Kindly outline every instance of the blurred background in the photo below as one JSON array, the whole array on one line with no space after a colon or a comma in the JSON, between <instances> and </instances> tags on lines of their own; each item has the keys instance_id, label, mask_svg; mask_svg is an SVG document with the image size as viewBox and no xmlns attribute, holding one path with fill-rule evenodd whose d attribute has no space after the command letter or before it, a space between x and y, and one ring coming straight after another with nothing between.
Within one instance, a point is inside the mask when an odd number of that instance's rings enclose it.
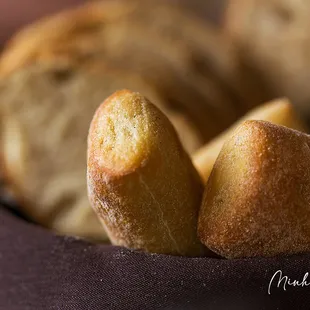
<instances>
[{"instance_id":1,"label":"blurred background","mask_svg":"<svg viewBox=\"0 0 310 310\"><path fill-rule=\"evenodd\" d=\"M1 46L0 65L0 143L1 200L9 205L14 206L31 220L62 233L103 241L108 239L89 205L86 190L86 155L88 126L95 110L104 99L118 89L127 88L143 93L167 115L175 127L186 150L192 155L201 147L232 124L252 108L269 100L286 96L291 100L299 113L305 120L309 119L309 96L308 78L310 74L310 36L308 30L310 7L306 1L266 0L243 1L239 0L175 0L171 1L139 0L110 0L102 1L60 0L50 1L26 0L22 1L0 0L0 42Z\"/></svg>"},{"instance_id":2,"label":"blurred background","mask_svg":"<svg viewBox=\"0 0 310 310\"><path fill-rule=\"evenodd\" d=\"M2 45L10 38L10 36L23 26L30 23L35 20L51 14L53 14L61 10L85 3L91 0L62 0L64 1L56 0L52 1L42 0L44 1L32 0L18 1L0 0L0 7L1 16L0 25L0 41ZM211 0L207 1L197 0L172 0L181 4L189 10L193 11L198 16L205 18L213 22L219 22L222 15L223 9L225 6L226 0Z\"/></svg>"}]
</instances>

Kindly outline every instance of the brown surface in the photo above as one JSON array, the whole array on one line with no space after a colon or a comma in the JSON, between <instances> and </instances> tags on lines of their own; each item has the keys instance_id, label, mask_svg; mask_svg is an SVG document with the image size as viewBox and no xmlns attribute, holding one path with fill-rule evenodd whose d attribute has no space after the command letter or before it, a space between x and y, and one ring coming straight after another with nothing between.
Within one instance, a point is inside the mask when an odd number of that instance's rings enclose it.
<instances>
[{"instance_id":1,"label":"brown surface","mask_svg":"<svg viewBox=\"0 0 310 310\"><path fill-rule=\"evenodd\" d=\"M168 119L149 101L138 93L124 90L113 94L97 109L91 124L88 139L88 151L87 174L89 198L94 208L98 214L113 244L160 254L168 254L186 256L200 256L205 252L198 239L197 232L198 213L202 196L203 186L198 174L193 166L189 157L183 149L174 129Z\"/></svg>"},{"instance_id":2,"label":"brown surface","mask_svg":"<svg viewBox=\"0 0 310 310\"><path fill-rule=\"evenodd\" d=\"M249 112L241 118L233 125L197 151L193 154L192 158L195 166L204 180L206 182L207 182L215 162L224 144L238 126L247 120L260 120L267 121L301 131L305 132L309 132L307 126L301 121L289 100L283 98L266 103L257 107Z\"/></svg>"},{"instance_id":3,"label":"brown surface","mask_svg":"<svg viewBox=\"0 0 310 310\"><path fill-rule=\"evenodd\" d=\"M218 254L227 258L234 258L260 256L264 257L310 251L310 212L309 208L310 196L310 181L309 154L310 137L303 133L284 127L261 121L247 121L238 127L232 136L225 144L215 164L205 190L202 206L200 210L198 230L200 238L205 245Z\"/></svg>"}]
</instances>

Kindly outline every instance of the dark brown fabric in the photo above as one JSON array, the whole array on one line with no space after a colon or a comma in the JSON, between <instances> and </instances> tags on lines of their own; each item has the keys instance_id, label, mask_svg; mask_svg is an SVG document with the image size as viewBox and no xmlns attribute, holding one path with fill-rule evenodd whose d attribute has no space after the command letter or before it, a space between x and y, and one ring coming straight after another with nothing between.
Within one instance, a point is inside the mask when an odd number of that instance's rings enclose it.
<instances>
[{"instance_id":1,"label":"dark brown fabric","mask_svg":"<svg viewBox=\"0 0 310 310\"><path fill-rule=\"evenodd\" d=\"M238 309L309 309L310 301L310 287L287 287L287 292L275 285L272 288L271 295L267 294L268 284L273 274L279 269L292 279L301 280L310 267L309 255L263 259L228 260L209 258L190 258L148 254L106 245L94 245L78 239L58 236L47 230L25 221L5 209L0 208L0 309L10 310L45 309L72 309L76 310L93 309L129 310L134 309L152 310L157 309L223 309L227 310Z\"/></svg>"}]
</instances>

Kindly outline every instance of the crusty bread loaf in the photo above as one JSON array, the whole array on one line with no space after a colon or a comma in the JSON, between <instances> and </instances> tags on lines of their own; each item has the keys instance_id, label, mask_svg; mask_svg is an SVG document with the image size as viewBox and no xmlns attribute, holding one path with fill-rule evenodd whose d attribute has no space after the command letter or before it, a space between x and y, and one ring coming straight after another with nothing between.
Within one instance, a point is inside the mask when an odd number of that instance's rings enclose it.
<instances>
[{"instance_id":1,"label":"crusty bread loaf","mask_svg":"<svg viewBox=\"0 0 310 310\"><path fill-rule=\"evenodd\" d=\"M91 65L76 67L56 67L30 66L11 75L0 83L1 108L6 111L2 121L2 130L1 149L6 178L17 194L21 207L32 218L38 222L53 228L60 232L92 238L104 238L103 231L88 202L86 192L86 141L89 124L93 114L99 103L106 97L118 89L125 87L130 87L135 90L142 91L165 109L163 101L152 88L135 75L110 69L100 64L95 63ZM181 123L184 116L176 115L176 121ZM171 113L172 120L175 114Z\"/></svg>"},{"instance_id":2,"label":"crusty bread loaf","mask_svg":"<svg viewBox=\"0 0 310 310\"><path fill-rule=\"evenodd\" d=\"M118 19L132 11L134 2L130 1L106 0L108 1L94 1L90 4L85 5L72 9L68 9L50 17L46 17L20 30L8 43L2 55L0 62L0 74L5 75L9 74L18 69L22 68L26 65L32 64L39 61L47 62L50 57L52 61L57 55L57 60L61 60L69 59L70 62L77 59L81 59L82 55L89 55L95 52L97 48L101 43L99 32L105 25Z\"/></svg>"},{"instance_id":3,"label":"crusty bread loaf","mask_svg":"<svg viewBox=\"0 0 310 310\"><path fill-rule=\"evenodd\" d=\"M310 96L310 91L308 85L308 80L310 69L309 53L310 39L309 29L310 23L309 14L309 2L305 1L268 0L230 0L226 11L225 26L226 31L239 48L240 58L249 66L256 71L269 89L270 93L273 97L286 96L306 114L310 118L310 108L309 104Z\"/></svg>"},{"instance_id":4,"label":"crusty bread loaf","mask_svg":"<svg viewBox=\"0 0 310 310\"><path fill-rule=\"evenodd\" d=\"M202 197L203 185L188 155L183 149L174 129L167 118L149 101L138 93L124 90L115 93L105 100L95 113L89 131L88 146L87 174L89 199L100 218L113 244L155 253L189 256L201 256L204 252L204 248L198 239L197 232L198 213Z\"/></svg>"},{"instance_id":5,"label":"crusty bread loaf","mask_svg":"<svg viewBox=\"0 0 310 310\"><path fill-rule=\"evenodd\" d=\"M212 250L218 254L227 258L234 258L260 256L270 256L303 252L310 250L310 177L309 154L310 136L306 134L281 126L262 121L246 121L236 129L232 136L225 144L215 164L205 190L202 206L200 210L198 230L201 241Z\"/></svg>"},{"instance_id":6,"label":"crusty bread loaf","mask_svg":"<svg viewBox=\"0 0 310 310\"><path fill-rule=\"evenodd\" d=\"M47 64L71 62L77 65L95 58L107 62L111 65L138 73L154 85L159 93L176 109L181 109L190 116L206 141L224 129L252 106L262 102L261 98L248 93L247 80L240 81L233 47L221 37L220 33L204 22L197 19L181 8L163 1L132 0L128 1L118 1L115 5L112 1L93 2L71 11L65 12L32 25L16 35L8 45L0 61L0 75L4 76L14 71L33 63Z\"/></svg>"},{"instance_id":7,"label":"crusty bread loaf","mask_svg":"<svg viewBox=\"0 0 310 310\"><path fill-rule=\"evenodd\" d=\"M84 165L85 138L88 123L96 105L112 92L122 87L140 91L161 107L176 127L186 150L191 152L232 123L250 107L261 101L247 93L238 76L234 50L215 29L189 15L180 8L164 1L116 1L91 2L81 7L61 13L28 26L11 40L0 59L0 75L2 79L0 90L0 107L6 106L7 119L4 131L4 164L7 182L18 195L21 206L37 221L62 232L102 238L101 229L88 208L85 196ZM13 146L12 134L19 143L13 149L15 165L9 155ZM81 231L83 223L89 217L88 223L85 231Z\"/></svg>"},{"instance_id":8,"label":"crusty bread loaf","mask_svg":"<svg viewBox=\"0 0 310 310\"><path fill-rule=\"evenodd\" d=\"M301 131L308 132L307 127L299 117L288 99L283 98L269 102L257 107L246 114L228 129L201 148L193 154L192 158L195 166L205 182L207 182L215 161L219 154L226 140L240 124L247 120L262 120L271 122L276 124L281 125Z\"/></svg>"}]
</instances>

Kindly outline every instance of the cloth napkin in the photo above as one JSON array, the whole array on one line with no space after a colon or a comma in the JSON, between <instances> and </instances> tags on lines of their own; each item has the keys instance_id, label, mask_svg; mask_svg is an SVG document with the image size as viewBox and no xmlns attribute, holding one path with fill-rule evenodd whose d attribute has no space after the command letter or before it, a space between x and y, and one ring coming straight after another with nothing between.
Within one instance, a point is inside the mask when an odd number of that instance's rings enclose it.
<instances>
[{"instance_id":1,"label":"cloth napkin","mask_svg":"<svg viewBox=\"0 0 310 310\"><path fill-rule=\"evenodd\" d=\"M143 253L115 246L92 244L80 239L71 237L59 236L48 230L26 221L3 206L0 210L0 309L11 310L45 309L78 310L86 309L139 310L169 309L173 310L202 309L248 310L275 309L310 309L310 286L306 286L307 281L303 281L310 269L310 254L305 254L286 257L226 260L219 258L192 258ZM278 282L282 271L282 282ZM284 286L285 277L289 278ZM271 281L270 291L267 290Z\"/></svg>"}]
</instances>

